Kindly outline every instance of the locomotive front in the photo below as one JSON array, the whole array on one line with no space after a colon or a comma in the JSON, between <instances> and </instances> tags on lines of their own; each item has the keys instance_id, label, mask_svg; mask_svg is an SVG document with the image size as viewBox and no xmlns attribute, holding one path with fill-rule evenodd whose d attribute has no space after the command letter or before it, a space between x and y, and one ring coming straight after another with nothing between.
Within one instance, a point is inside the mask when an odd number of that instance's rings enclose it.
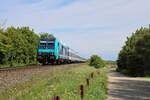
<instances>
[{"instance_id":1,"label":"locomotive front","mask_svg":"<svg viewBox=\"0 0 150 100\"><path fill-rule=\"evenodd\" d=\"M51 63L55 62L56 58L56 57L55 53L56 55L55 50L56 49L55 42L56 38L52 37L50 38L42 38L39 40L38 49L37 59L39 62L44 64Z\"/></svg>"}]
</instances>

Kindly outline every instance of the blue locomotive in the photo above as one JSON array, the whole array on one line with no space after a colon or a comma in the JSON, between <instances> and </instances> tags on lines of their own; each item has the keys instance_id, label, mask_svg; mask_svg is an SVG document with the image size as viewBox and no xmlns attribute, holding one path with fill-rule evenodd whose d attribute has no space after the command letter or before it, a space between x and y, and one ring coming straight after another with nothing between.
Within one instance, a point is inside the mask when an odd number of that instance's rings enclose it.
<instances>
[{"instance_id":1,"label":"blue locomotive","mask_svg":"<svg viewBox=\"0 0 150 100\"><path fill-rule=\"evenodd\" d=\"M51 37L47 38L40 38L38 45L37 60L38 61L41 63L45 64L52 63L52 64L57 63L57 64L64 63L79 62L86 62L84 61L86 60L81 57L75 52L67 46L66 46L56 38L54 37Z\"/></svg>"}]
</instances>

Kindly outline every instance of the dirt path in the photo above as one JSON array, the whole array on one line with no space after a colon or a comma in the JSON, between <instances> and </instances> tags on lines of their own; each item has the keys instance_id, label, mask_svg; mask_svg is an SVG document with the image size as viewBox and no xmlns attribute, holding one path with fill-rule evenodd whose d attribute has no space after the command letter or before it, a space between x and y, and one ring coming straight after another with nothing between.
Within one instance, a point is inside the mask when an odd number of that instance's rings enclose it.
<instances>
[{"instance_id":1,"label":"dirt path","mask_svg":"<svg viewBox=\"0 0 150 100\"><path fill-rule=\"evenodd\" d=\"M109 80L108 89L108 93L107 100L150 100L150 79L146 79L134 78L124 76L113 70L110 70L108 73Z\"/></svg>"}]
</instances>

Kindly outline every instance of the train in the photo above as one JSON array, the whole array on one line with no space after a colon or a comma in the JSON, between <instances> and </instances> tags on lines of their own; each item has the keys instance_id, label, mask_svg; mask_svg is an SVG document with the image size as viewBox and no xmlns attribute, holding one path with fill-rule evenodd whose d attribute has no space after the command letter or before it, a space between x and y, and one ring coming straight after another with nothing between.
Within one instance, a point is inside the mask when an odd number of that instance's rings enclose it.
<instances>
[{"instance_id":1,"label":"train","mask_svg":"<svg viewBox=\"0 0 150 100\"><path fill-rule=\"evenodd\" d=\"M86 62L86 59L85 59L80 56L79 55L79 54L67 46L58 39L55 37L49 37L47 38L40 38L39 42L38 43L37 59L38 62L44 64L42 65L49 64L56 64L67 63L82 62Z\"/></svg>"}]
</instances>

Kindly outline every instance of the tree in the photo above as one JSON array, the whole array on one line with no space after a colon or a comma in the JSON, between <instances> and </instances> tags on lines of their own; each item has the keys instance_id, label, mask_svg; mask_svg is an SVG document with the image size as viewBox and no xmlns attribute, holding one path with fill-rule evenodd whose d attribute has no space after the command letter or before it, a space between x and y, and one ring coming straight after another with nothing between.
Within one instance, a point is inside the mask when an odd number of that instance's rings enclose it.
<instances>
[{"instance_id":1,"label":"tree","mask_svg":"<svg viewBox=\"0 0 150 100\"><path fill-rule=\"evenodd\" d=\"M150 28L145 28L141 27L141 28L134 33L133 33L131 37L127 38L127 42L126 40L125 44L119 54L119 56L117 62L118 66L118 70L123 71L121 70L125 70L127 71L129 75L134 76L143 76L149 74L150 74L150 55L149 57L150 53Z\"/></svg>"},{"instance_id":2,"label":"tree","mask_svg":"<svg viewBox=\"0 0 150 100\"><path fill-rule=\"evenodd\" d=\"M40 38L45 38L50 37L54 37L53 34L45 33L41 32L43 33L40 33Z\"/></svg>"},{"instance_id":3,"label":"tree","mask_svg":"<svg viewBox=\"0 0 150 100\"><path fill-rule=\"evenodd\" d=\"M0 31L0 62L2 64L9 64L13 66L15 64L28 64L35 63L36 61L37 52L38 42L39 38L37 34L36 35L32 29L31 31L29 27L14 28L16 27L8 27L5 31L3 30Z\"/></svg>"}]
</instances>

